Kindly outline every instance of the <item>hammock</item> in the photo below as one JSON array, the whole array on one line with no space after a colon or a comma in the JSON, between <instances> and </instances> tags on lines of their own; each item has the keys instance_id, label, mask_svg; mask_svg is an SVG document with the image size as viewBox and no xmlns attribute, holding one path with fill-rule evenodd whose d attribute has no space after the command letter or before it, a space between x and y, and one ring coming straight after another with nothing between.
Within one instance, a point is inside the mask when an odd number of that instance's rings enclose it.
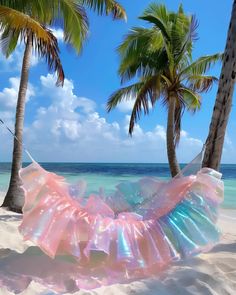
<instances>
[{"instance_id":1,"label":"hammock","mask_svg":"<svg viewBox=\"0 0 236 295\"><path fill-rule=\"evenodd\" d=\"M152 178L143 178L136 182L118 184L113 194L106 196L101 190L85 199L85 184L71 185L66 182L64 178L43 169L36 161L27 167L20 170L20 174L25 194L25 203L23 209L23 219L19 229L25 240L31 240L46 254L52 258L63 255L71 256L82 274L89 273L90 280L77 280L78 287L87 288L146 277L157 273L165 268L172 262L209 250L219 239L219 232L216 226L218 205L223 200L223 184L221 180L221 174L211 169L205 168L199 170L195 175L185 176L189 169L184 169L182 175L168 181L162 181ZM199 158L199 156L187 167L192 168Z\"/></svg>"},{"instance_id":2,"label":"hammock","mask_svg":"<svg viewBox=\"0 0 236 295\"><path fill-rule=\"evenodd\" d=\"M33 160L32 164L20 170L20 176L25 194L25 202L23 208L23 218L19 230L25 240L30 240L46 254L58 262L58 258L63 258L65 267L69 265L74 270L70 275L76 288L90 289L104 285L120 282L125 282L135 279L149 277L158 273L174 262L210 250L219 240L220 233L216 225L218 208L223 199L223 185L220 172L207 168L200 168L203 151L174 178L168 181L159 180L151 177L143 178L136 182L126 182L118 184L112 193L106 196L102 188L96 193L86 196L86 182L81 182L76 185L71 185L62 177L43 169L38 163ZM53 272L49 277L44 278L44 282L53 287ZM62 278L60 289L57 282L57 290L66 290L63 279Z\"/></svg>"}]
</instances>

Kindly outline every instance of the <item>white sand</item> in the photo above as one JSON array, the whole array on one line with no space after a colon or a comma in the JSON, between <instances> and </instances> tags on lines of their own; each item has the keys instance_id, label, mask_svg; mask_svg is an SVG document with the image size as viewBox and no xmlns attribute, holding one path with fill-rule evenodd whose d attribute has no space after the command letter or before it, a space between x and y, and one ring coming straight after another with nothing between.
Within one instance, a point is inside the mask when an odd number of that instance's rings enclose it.
<instances>
[{"instance_id":1,"label":"white sand","mask_svg":"<svg viewBox=\"0 0 236 295\"><path fill-rule=\"evenodd\" d=\"M205 295L236 295L236 211L232 210L222 210L219 225L223 233L221 242L210 252L180 263L169 268L169 270L158 278L135 281L129 284L118 284L107 287L100 288L90 291L80 291L73 294L80 295L98 294L109 295L113 294L116 295L138 294L147 295L190 295L194 294ZM33 244L23 242L21 237L17 229L21 219L20 215L0 209L0 272L1 270L1 260L5 257L19 253L24 253L27 248ZM29 285L20 295L51 295L56 294L33 280ZM5 287L0 287L0 295L10 295L14 294Z\"/></svg>"}]
</instances>

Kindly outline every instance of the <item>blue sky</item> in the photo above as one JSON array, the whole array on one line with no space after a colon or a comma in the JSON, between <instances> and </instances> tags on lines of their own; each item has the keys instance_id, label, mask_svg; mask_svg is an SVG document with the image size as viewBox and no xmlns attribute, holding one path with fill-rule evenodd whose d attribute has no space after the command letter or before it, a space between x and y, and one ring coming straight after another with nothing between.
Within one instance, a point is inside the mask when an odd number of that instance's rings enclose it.
<instances>
[{"instance_id":1,"label":"blue sky","mask_svg":"<svg viewBox=\"0 0 236 295\"><path fill-rule=\"evenodd\" d=\"M111 17L98 17L93 13L89 13L90 25L90 34L81 54L77 55L72 48L64 45L62 41L62 32L57 29L55 33L59 39L61 51L61 57L67 79L63 89L54 87L55 78L48 71L43 61L38 61L36 57L32 57L32 63L25 120L25 143L37 161L130 162L166 162L165 132L166 120L166 111L159 103L148 117L142 117L135 130L133 138L127 136L127 126L132 102L120 105L116 110L107 115L105 107L106 102L110 94L121 86L117 72L119 61L115 50L124 36L132 26L141 26L146 24L137 18L152 1L140 0L126 1L120 1L126 9L129 21L112 21ZM195 14L199 22L198 33L199 39L195 44L194 57L223 51L230 17L232 0L225 0L223 5L220 1L187 1L182 1L185 11L190 14ZM199 152L207 134L217 89L217 84L209 93L203 96L202 110L194 115L185 113L183 118L181 143L178 149L178 157L180 162L188 162ZM1 56L0 61L0 116L13 128L15 102L16 102L23 48L19 46L17 50L7 61ZM232 111L226 137L223 158L224 163L236 163L236 140L234 135L236 127L236 107ZM0 136L5 144L0 151L0 161L7 161L11 160L12 139L5 131L1 130ZM169 9L176 10L180 2L168 0L158 3L165 3ZM216 66L210 73L219 76L220 66Z\"/></svg>"}]
</instances>

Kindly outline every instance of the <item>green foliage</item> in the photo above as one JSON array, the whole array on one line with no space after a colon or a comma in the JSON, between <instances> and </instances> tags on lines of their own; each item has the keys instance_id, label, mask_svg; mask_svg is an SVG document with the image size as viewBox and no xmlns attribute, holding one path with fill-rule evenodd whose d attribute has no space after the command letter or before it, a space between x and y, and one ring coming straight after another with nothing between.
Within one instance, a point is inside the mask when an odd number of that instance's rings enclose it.
<instances>
[{"instance_id":1,"label":"green foliage","mask_svg":"<svg viewBox=\"0 0 236 295\"><path fill-rule=\"evenodd\" d=\"M83 0L81 1L80 1L82 5L86 6L98 13L100 15L106 14L104 15L112 14L113 18L116 19L127 19L125 11L121 4L120 5L117 1L111 0Z\"/></svg>"},{"instance_id":2,"label":"green foliage","mask_svg":"<svg viewBox=\"0 0 236 295\"><path fill-rule=\"evenodd\" d=\"M148 114L150 105L154 106L159 99L168 109L170 99L175 99L176 110L175 113L175 144L179 142L181 126L181 118L185 109L194 112L200 108L201 104L201 93L209 90L217 78L206 74L210 67L220 60L222 56L218 54L202 57L193 62L192 57L193 44L197 37L196 29L198 25L195 17L186 15L181 4L177 12L168 11L165 5L160 5L152 2L139 19L146 21L149 27L134 27L125 37L118 49L120 60L119 73L122 83L132 81L133 77L140 81L122 88L112 94L109 99L107 105L108 112L112 110L123 100L134 100L134 105L131 116L130 121L129 133L132 134L134 126L137 121L140 117L141 113Z\"/></svg>"},{"instance_id":3,"label":"green foliage","mask_svg":"<svg viewBox=\"0 0 236 295\"><path fill-rule=\"evenodd\" d=\"M95 10L99 14L112 14L114 19L126 18L125 12L122 6L114 0L28 0L0 0L0 28L2 32L1 39L1 44L4 54L8 57L15 49L19 41L26 41L30 33L33 39L34 49L40 57L45 57L50 69L55 69L58 73L58 83L61 83L64 78L64 74L62 68L59 57L59 50L57 42L55 38L50 31L45 27L48 26L58 25L64 30L64 41L74 47L79 54L81 50L84 42L87 36L88 30L88 20L85 7ZM48 49L45 42L48 42Z\"/></svg>"},{"instance_id":4,"label":"green foliage","mask_svg":"<svg viewBox=\"0 0 236 295\"><path fill-rule=\"evenodd\" d=\"M58 76L57 84L63 84L64 80L64 74L63 70L59 56L59 49L56 37L51 33L51 31L44 27L38 22L27 15L14 9L4 6L0 6L0 28L3 33L2 34L0 42L2 49L6 56L9 56L15 48L19 39L20 38L26 42L30 38L34 49L37 54L41 57L45 58L47 63L50 70L57 72Z\"/></svg>"},{"instance_id":5,"label":"green foliage","mask_svg":"<svg viewBox=\"0 0 236 295\"><path fill-rule=\"evenodd\" d=\"M126 15L122 6L114 0L0 0L0 5L9 7L29 15L34 19L45 25L59 25L63 29L65 41L75 48L77 52L81 51L84 42L87 36L88 30L88 20L85 8L87 7L94 10L99 14L112 14L114 19L126 19Z\"/></svg>"}]
</instances>

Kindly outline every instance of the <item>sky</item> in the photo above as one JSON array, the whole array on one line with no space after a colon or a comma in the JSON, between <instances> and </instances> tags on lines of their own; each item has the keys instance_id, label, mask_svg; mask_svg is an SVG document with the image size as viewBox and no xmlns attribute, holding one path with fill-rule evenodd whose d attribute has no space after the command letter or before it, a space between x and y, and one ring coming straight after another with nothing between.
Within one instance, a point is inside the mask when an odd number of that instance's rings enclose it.
<instances>
[{"instance_id":1,"label":"sky","mask_svg":"<svg viewBox=\"0 0 236 295\"><path fill-rule=\"evenodd\" d=\"M167 114L166 109L158 103L148 116L142 116L135 128L132 139L128 134L128 123L133 101L122 103L115 110L108 114L106 110L106 103L110 95L120 87L120 80L117 73L119 60L116 49L130 29L134 26L146 26L144 22L137 19L152 1L142 0L121 1L128 15L128 21L113 21L111 17L102 17L88 11L90 26L90 32L83 49L82 53L78 55L74 50L63 43L63 32L58 28L54 28L54 33L58 39L61 51L60 55L65 72L66 78L63 88L55 86L56 77L49 72L43 60L38 60L36 56L32 56L25 117L24 140L25 145L35 159L42 162L142 162L148 163L167 162L166 149L166 126ZM205 55L224 51L226 38L231 11L232 0L213 0L183 1L168 0L157 3L163 3L171 10L176 10L181 2L184 6L185 12L196 15L199 23L198 32L198 39L194 45L194 58ZM200 151L207 136L214 103L216 97L217 85L215 85L210 92L202 96L202 105L201 110L193 115L186 112L183 117L181 139L177 152L179 162L186 163L192 160ZM10 127L14 129L14 117L24 45L19 45L16 50L7 60L0 54L0 116ZM223 163L236 163L236 107L233 106L227 131L222 160ZM12 136L1 127L0 132L0 141L5 144L0 144L0 161L11 161L12 145ZM219 76L220 70L220 64L211 69L210 74ZM25 154L24 159L29 160Z\"/></svg>"}]
</instances>

